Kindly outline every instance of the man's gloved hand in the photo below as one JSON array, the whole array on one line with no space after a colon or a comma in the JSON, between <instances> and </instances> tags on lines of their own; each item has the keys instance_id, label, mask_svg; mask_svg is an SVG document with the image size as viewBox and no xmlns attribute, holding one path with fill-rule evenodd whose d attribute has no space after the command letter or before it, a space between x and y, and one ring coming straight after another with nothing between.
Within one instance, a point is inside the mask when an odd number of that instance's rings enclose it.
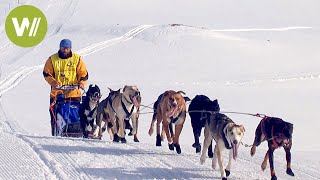
<instances>
[{"instance_id":1,"label":"man's gloved hand","mask_svg":"<svg viewBox=\"0 0 320 180\"><path fill-rule=\"evenodd\" d=\"M82 85L80 82L79 87L79 88L84 90L85 87L83 83Z\"/></svg>"},{"instance_id":2,"label":"man's gloved hand","mask_svg":"<svg viewBox=\"0 0 320 180\"><path fill-rule=\"evenodd\" d=\"M54 81L52 83L52 87L57 88L61 87L60 86L58 82Z\"/></svg>"}]
</instances>

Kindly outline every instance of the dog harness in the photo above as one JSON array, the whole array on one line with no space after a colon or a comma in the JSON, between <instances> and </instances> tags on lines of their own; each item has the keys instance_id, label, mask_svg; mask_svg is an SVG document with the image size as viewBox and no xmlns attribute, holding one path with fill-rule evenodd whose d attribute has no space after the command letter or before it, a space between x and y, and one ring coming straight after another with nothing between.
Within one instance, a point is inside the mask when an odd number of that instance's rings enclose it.
<instances>
[{"instance_id":1,"label":"dog harness","mask_svg":"<svg viewBox=\"0 0 320 180\"><path fill-rule=\"evenodd\" d=\"M170 117L172 118L170 118L172 123L175 124L178 120L181 114L182 114L182 110L176 118Z\"/></svg>"},{"instance_id":2,"label":"dog harness","mask_svg":"<svg viewBox=\"0 0 320 180\"><path fill-rule=\"evenodd\" d=\"M225 146L227 149L231 149L232 148L227 140L225 132L223 130L223 139Z\"/></svg>"},{"instance_id":3,"label":"dog harness","mask_svg":"<svg viewBox=\"0 0 320 180\"><path fill-rule=\"evenodd\" d=\"M216 125L217 127L222 126L223 128L222 135L222 139L225 145L226 150L227 149L231 149L232 148L229 143L226 137L226 130L227 130L226 126L227 126L229 122L228 119L230 118L228 118L224 115L219 113L215 115L218 116L218 121ZM219 116L223 115L222 118ZM215 140L217 141L216 138Z\"/></svg>"},{"instance_id":4,"label":"dog harness","mask_svg":"<svg viewBox=\"0 0 320 180\"><path fill-rule=\"evenodd\" d=\"M121 99L121 103L122 107L126 114L126 119L129 119L131 116L134 109L134 106L132 106L132 107L129 113L129 111L128 111L125 105L122 100L122 97ZM132 102L130 102L127 100L126 99L127 102L132 104Z\"/></svg>"},{"instance_id":5,"label":"dog harness","mask_svg":"<svg viewBox=\"0 0 320 180\"><path fill-rule=\"evenodd\" d=\"M93 109L89 112L88 117L92 118L92 117L98 106L97 104L94 109ZM99 104L99 101L96 103Z\"/></svg>"},{"instance_id":6,"label":"dog harness","mask_svg":"<svg viewBox=\"0 0 320 180\"><path fill-rule=\"evenodd\" d=\"M111 109L112 109L115 114L116 112L114 108L113 109L112 103L113 101L111 97L108 97L108 101L111 107Z\"/></svg>"},{"instance_id":7,"label":"dog harness","mask_svg":"<svg viewBox=\"0 0 320 180\"><path fill-rule=\"evenodd\" d=\"M267 138L266 133L264 130L265 128L265 121L271 118L267 116L265 116L261 121L261 131L266 138ZM272 126L271 133L271 137L272 135L271 139L274 147L277 149L279 146L275 139L274 132L274 126ZM270 140L268 139L267 139L268 141Z\"/></svg>"}]
</instances>

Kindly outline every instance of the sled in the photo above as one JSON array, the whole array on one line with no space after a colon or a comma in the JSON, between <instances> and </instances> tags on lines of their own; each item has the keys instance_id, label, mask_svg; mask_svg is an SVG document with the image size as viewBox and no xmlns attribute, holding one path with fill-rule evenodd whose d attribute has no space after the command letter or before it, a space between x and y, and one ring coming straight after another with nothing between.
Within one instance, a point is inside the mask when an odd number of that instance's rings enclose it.
<instances>
[{"instance_id":1,"label":"sled","mask_svg":"<svg viewBox=\"0 0 320 180\"><path fill-rule=\"evenodd\" d=\"M55 101L51 104L51 108L50 108L53 112L53 118L55 123L54 126L54 136L69 137L83 137L83 135L80 122L79 109L81 103L81 99L79 99L65 98L65 92L78 88L78 86L76 85L72 85L70 86L63 86L58 89L60 89L62 93L57 95L56 96Z\"/></svg>"}]
</instances>

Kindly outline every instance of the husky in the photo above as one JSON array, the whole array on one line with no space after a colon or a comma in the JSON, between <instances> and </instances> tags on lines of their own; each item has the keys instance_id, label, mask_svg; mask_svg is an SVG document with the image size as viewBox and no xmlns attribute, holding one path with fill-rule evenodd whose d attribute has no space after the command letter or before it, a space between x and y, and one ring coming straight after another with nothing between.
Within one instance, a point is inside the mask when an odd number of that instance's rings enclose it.
<instances>
[{"instance_id":1,"label":"husky","mask_svg":"<svg viewBox=\"0 0 320 180\"><path fill-rule=\"evenodd\" d=\"M92 133L94 129L94 124L97 113L97 107L99 103L100 97L101 99L101 95L100 88L96 85L92 85L92 83L89 87L88 91L86 92L86 96L81 105L80 106L79 110L80 122L84 138L88 138L89 134L93 134Z\"/></svg>"},{"instance_id":2,"label":"husky","mask_svg":"<svg viewBox=\"0 0 320 180\"><path fill-rule=\"evenodd\" d=\"M126 119L132 119L132 133L134 137L134 142L139 142L137 135L138 127L138 117L139 109L141 102L141 97L140 92L137 86L126 86L123 88L123 92L120 92L120 88L118 91L110 91L110 97L108 97L99 104L98 109L97 125L99 130L94 132L94 136L98 136L102 134L102 133L106 128L106 123L107 125L108 131L110 135L110 139L115 142L119 142L126 143L127 141L125 135ZM103 128L101 125L102 121L106 122Z\"/></svg>"},{"instance_id":3,"label":"husky","mask_svg":"<svg viewBox=\"0 0 320 180\"><path fill-rule=\"evenodd\" d=\"M244 135L245 130L244 126L235 124L230 118L223 114L219 113L211 114L209 121L206 122L204 133L205 137L204 139L202 152L200 162L202 165L205 161L208 148L210 145L212 140L214 139L216 143L213 156L212 163L212 168L215 169L218 160L222 180L226 180L230 173L232 159L236 160L238 153L238 149ZM222 157L222 152L225 148L229 150L229 161L226 169L224 169Z\"/></svg>"},{"instance_id":4,"label":"husky","mask_svg":"<svg viewBox=\"0 0 320 180\"><path fill-rule=\"evenodd\" d=\"M201 151L201 145L199 141L199 138L201 135L202 128L204 128L208 118L210 118L210 114L219 112L220 111L220 107L217 99L213 100L213 101L208 98L207 96L203 95L196 95L192 100L189 106L188 111L191 119L191 123L193 131L195 143L192 146L196 149L196 153L200 153ZM209 158L213 158L212 144L212 142L208 150L208 154Z\"/></svg>"}]
</instances>

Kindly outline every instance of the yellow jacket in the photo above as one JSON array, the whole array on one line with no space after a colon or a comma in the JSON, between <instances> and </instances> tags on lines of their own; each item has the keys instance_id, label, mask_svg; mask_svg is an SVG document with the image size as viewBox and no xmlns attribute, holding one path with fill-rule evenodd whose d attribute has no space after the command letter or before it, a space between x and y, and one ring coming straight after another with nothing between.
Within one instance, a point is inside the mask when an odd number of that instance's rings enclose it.
<instances>
[{"instance_id":1,"label":"yellow jacket","mask_svg":"<svg viewBox=\"0 0 320 180\"><path fill-rule=\"evenodd\" d=\"M45 79L49 84L51 86L51 90L50 97L54 99L57 94L62 93L61 90L57 89L53 87L52 86L54 82L58 82L60 86L67 85L85 85L88 78L88 73L86 67L82 58L77 54L72 52L72 56L66 59L60 59L58 53L57 53L49 57L45 64L43 71L43 75ZM66 98L77 98L81 97L81 92L78 88L73 90L69 90L65 92L64 93Z\"/></svg>"}]
</instances>

